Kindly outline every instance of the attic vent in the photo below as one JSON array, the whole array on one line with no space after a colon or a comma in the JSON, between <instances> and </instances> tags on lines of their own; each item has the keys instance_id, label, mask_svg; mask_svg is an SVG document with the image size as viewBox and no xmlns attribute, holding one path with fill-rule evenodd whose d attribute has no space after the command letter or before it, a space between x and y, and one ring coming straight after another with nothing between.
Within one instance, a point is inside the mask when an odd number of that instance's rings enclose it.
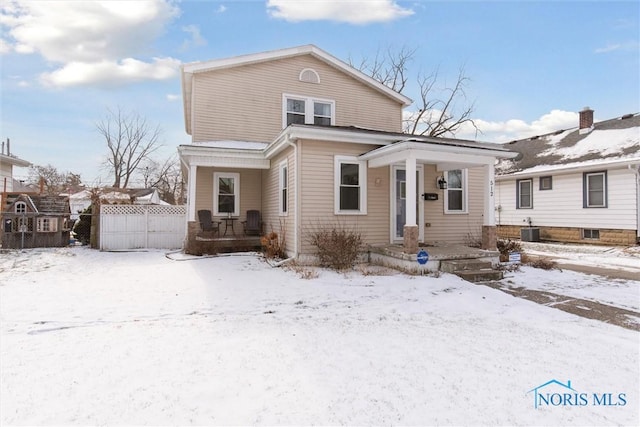
<instances>
[{"instance_id":1,"label":"attic vent","mask_svg":"<svg viewBox=\"0 0 640 427\"><path fill-rule=\"evenodd\" d=\"M320 83L320 78L318 74L315 70L309 68L305 68L300 72L299 79L300 81L310 83L316 83L316 84Z\"/></svg>"},{"instance_id":2,"label":"attic vent","mask_svg":"<svg viewBox=\"0 0 640 427\"><path fill-rule=\"evenodd\" d=\"M633 114L626 114L620 117L621 120L632 118L635 115Z\"/></svg>"},{"instance_id":3,"label":"attic vent","mask_svg":"<svg viewBox=\"0 0 640 427\"><path fill-rule=\"evenodd\" d=\"M533 136L535 137L531 137L530 140L536 140L540 138L539 136Z\"/></svg>"}]
</instances>

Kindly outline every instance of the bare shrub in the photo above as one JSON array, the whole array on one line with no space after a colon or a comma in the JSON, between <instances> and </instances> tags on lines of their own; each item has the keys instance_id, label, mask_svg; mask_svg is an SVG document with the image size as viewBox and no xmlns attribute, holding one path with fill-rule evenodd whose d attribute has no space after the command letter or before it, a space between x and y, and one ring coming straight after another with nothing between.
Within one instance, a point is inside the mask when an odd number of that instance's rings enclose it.
<instances>
[{"instance_id":1,"label":"bare shrub","mask_svg":"<svg viewBox=\"0 0 640 427\"><path fill-rule=\"evenodd\" d=\"M265 257L270 259L279 258L285 258L285 244L283 234L279 235L273 231L268 233L261 237L261 243L263 248L263 252Z\"/></svg>"},{"instance_id":2,"label":"bare shrub","mask_svg":"<svg viewBox=\"0 0 640 427\"><path fill-rule=\"evenodd\" d=\"M501 262L505 262L509 261L509 253L516 252L523 253L523 249L520 242L511 240L497 240L497 248L500 253L499 257Z\"/></svg>"},{"instance_id":3,"label":"bare shrub","mask_svg":"<svg viewBox=\"0 0 640 427\"><path fill-rule=\"evenodd\" d=\"M338 226L321 227L311 232L309 236L309 241L316 249L316 253L318 257L320 265L331 268L335 270L342 270L353 267L356 262L363 245L361 233L354 229L349 229L343 226L337 225Z\"/></svg>"},{"instance_id":4,"label":"bare shrub","mask_svg":"<svg viewBox=\"0 0 640 427\"><path fill-rule=\"evenodd\" d=\"M464 236L465 245L469 247L476 248L481 248L482 246L482 238L473 233L469 232Z\"/></svg>"},{"instance_id":5,"label":"bare shrub","mask_svg":"<svg viewBox=\"0 0 640 427\"><path fill-rule=\"evenodd\" d=\"M537 258L532 260L528 262L528 265L532 267L547 270L557 269L559 267L558 266L557 262L549 258L543 257L539 258Z\"/></svg>"}]
</instances>

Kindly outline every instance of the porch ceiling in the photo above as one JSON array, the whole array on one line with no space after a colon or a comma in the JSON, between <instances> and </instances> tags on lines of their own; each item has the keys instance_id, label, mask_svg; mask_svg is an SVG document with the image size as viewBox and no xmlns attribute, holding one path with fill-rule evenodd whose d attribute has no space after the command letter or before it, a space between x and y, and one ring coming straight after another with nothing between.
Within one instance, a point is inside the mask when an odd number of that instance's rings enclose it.
<instances>
[{"instance_id":1,"label":"porch ceiling","mask_svg":"<svg viewBox=\"0 0 640 427\"><path fill-rule=\"evenodd\" d=\"M419 163L428 164L436 164L439 170L446 170L464 167L470 167L494 164L497 157L510 157L510 153L503 150L438 144L426 142L404 141L374 149L358 157L368 162L369 167L379 167L386 166L413 158Z\"/></svg>"}]
</instances>

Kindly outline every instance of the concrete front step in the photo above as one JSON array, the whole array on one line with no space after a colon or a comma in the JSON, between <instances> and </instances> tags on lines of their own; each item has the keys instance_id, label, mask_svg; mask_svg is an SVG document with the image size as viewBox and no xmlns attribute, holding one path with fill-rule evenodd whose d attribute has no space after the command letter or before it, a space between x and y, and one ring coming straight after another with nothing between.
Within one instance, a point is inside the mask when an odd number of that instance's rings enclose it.
<instances>
[{"instance_id":1,"label":"concrete front step","mask_svg":"<svg viewBox=\"0 0 640 427\"><path fill-rule=\"evenodd\" d=\"M440 270L445 272L454 274L460 271L473 270L477 270L492 269L492 265L491 261L484 261L476 259L461 259L459 260L445 260L441 261L440 266Z\"/></svg>"},{"instance_id":2,"label":"concrete front step","mask_svg":"<svg viewBox=\"0 0 640 427\"><path fill-rule=\"evenodd\" d=\"M487 269L481 269L477 270L459 270L452 273L466 280L472 282L479 282L497 280L501 280L503 277L503 272L499 270Z\"/></svg>"}]
</instances>

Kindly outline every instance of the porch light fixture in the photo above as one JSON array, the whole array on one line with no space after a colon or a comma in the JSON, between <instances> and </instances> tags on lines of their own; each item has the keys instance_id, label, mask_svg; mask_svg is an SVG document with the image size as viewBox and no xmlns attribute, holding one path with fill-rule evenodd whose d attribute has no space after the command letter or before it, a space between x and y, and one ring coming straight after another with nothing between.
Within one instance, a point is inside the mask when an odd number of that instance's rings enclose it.
<instances>
[{"instance_id":1,"label":"porch light fixture","mask_svg":"<svg viewBox=\"0 0 640 427\"><path fill-rule=\"evenodd\" d=\"M437 184L438 188L443 190L447 189L447 183L443 175L437 178Z\"/></svg>"}]
</instances>

